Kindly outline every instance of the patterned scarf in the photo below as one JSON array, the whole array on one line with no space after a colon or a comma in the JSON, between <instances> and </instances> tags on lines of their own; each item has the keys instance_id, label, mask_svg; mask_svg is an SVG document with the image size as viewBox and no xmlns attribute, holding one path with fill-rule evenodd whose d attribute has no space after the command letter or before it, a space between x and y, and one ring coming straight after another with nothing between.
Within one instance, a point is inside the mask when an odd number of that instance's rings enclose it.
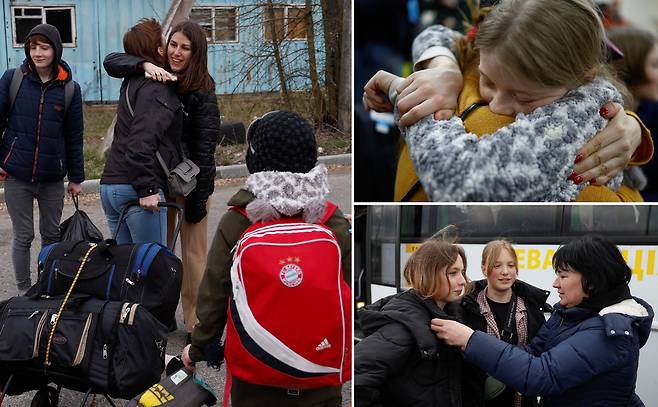
<instances>
[{"instance_id":1,"label":"patterned scarf","mask_svg":"<svg viewBox=\"0 0 658 407\"><path fill-rule=\"evenodd\" d=\"M481 313L485 319L487 327L487 334L500 339L500 334L494 316L486 299L486 294L488 287L478 293L476 300L480 308ZM527 344L528 329L527 324L527 313L524 301L521 297L516 296L517 302L515 315L517 336L518 338L518 345L522 346ZM522 395L516 391L514 399L514 407L521 407L522 399Z\"/></svg>"},{"instance_id":2,"label":"patterned scarf","mask_svg":"<svg viewBox=\"0 0 658 407\"><path fill-rule=\"evenodd\" d=\"M307 173L299 173L272 171L265 171L254 173L247 178L244 188L255 195L256 199L246 206L247 216L252 222L277 220L282 216L293 216L301 213L306 222L314 223L320 220L324 214L326 199L329 192L327 169L323 164L319 164Z\"/></svg>"}]
</instances>

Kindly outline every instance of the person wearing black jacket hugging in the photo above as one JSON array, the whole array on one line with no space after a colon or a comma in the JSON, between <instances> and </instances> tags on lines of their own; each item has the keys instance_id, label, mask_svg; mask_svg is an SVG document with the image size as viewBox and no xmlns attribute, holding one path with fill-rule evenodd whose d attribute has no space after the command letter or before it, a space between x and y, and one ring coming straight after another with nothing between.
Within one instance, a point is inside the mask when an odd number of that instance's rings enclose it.
<instances>
[{"instance_id":1,"label":"person wearing black jacket hugging","mask_svg":"<svg viewBox=\"0 0 658 407\"><path fill-rule=\"evenodd\" d=\"M190 159L201 169L197 177L197 187L186 197L169 197L185 207L185 217L181 232L181 248L184 273L181 294L185 326L188 333L187 343L196 320L196 307L198 288L205 268L208 250L207 231L209 200L213 193L216 169L214 156L219 136L220 117L215 90L215 83L207 69L207 41L203 29L197 24L191 21L185 21L173 27L168 38L164 68L140 57L128 54L116 53L108 55L104 62L105 68L115 76L123 76L145 72L154 80L164 82L177 80L177 91L186 113L183 120L183 144ZM168 241L172 242L177 213L170 211L168 215Z\"/></svg>"},{"instance_id":2,"label":"person wearing black jacket hugging","mask_svg":"<svg viewBox=\"0 0 658 407\"><path fill-rule=\"evenodd\" d=\"M122 83L113 140L100 181L101 202L110 230L114 234L118 228L117 243L166 242L166 210L157 206L164 199L167 188L167 175L156 157L156 152L160 153L165 164L170 169L174 168L182 159L178 146L181 135L183 109L173 86L146 80L143 75L132 74L126 77ZM129 30L123 37L124 50L156 63L162 59L161 25L153 19L143 19ZM124 226L118 224L120 213L128 202L138 200L140 207L133 207L128 210ZM113 71L106 66L107 73L117 78Z\"/></svg>"},{"instance_id":3,"label":"person wearing black jacket hugging","mask_svg":"<svg viewBox=\"0 0 658 407\"><path fill-rule=\"evenodd\" d=\"M366 337L354 347L354 376L355 405L359 407L379 406L402 407L462 407L462 359L459 349L438 341L429 328L429 322L432 318L453 319L443 310L447 303L459 300L467 283L465 275L466 258L462 247L444 241L428 240L411 255L404 268L404 276L411 289L388 297L360 310L358 315L361 328Z\"/></svg>"}]
</instances>

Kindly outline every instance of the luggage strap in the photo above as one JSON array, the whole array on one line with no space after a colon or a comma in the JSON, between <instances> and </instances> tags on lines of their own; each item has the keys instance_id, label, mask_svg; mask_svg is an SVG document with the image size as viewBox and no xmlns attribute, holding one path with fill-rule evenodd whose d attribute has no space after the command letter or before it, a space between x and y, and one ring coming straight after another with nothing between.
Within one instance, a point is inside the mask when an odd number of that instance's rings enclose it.
<instances>
[{"instance_id":1,"label":"luggage strap","mask_svg":"<svg viewBox=\"0 0 658 407\"><path fill-rule=\"evenodd\" d=\"M70 296L73 291L74 287L77 282L80 275L91 253L97 246L96 244L91 244L91 247L88 249L83 258L66 295L57 313L51 330L48 338L45 357L44 366L50 366L49 358L52 341L59 319Z\"/></svg>"}]
</instances>

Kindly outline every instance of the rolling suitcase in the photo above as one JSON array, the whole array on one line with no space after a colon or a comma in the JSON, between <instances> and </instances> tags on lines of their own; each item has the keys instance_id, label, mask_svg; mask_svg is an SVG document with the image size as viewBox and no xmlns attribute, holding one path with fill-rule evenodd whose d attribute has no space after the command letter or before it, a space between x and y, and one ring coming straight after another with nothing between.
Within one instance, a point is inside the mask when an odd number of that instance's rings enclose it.
<instances>
[{"instance_id":1,"label":"rolling suitcase","mask_svg":"<svg viewBox=\"0 0 658 407\"><path fill-rule=\"evenodd\" d=\"M134 302L142 305L167 327L175 327L175 312L178 304L182 280L182 263L173 252L183 217L179 215L179 221L174 233L174 238L171 249L157 243L127 244L117 245L114 239L109 239L97 244L89 256L83 272L76 283L75 293L86 294L99 299ZM39 280L27 293L28 296L54 296L66 293L71 284L83 257L92 246L88 241L65 241L46 246L41 250L38 260ZM119 221L119 228L125 218L128 207L139 203L133 202L126 206L122 212ZM160 205L183 211L180 206L173 203L161 202Z\"/></svg>"}]
</instances>

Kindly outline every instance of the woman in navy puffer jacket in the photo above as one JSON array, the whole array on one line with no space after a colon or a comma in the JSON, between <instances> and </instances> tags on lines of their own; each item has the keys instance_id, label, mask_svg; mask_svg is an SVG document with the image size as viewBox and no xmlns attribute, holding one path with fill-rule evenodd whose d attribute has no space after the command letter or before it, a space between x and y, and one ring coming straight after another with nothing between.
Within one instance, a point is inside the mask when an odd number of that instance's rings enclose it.
<instances>
[{"instance_id":1,"label":"woman in navy puffer jacket","mask_svg":"<svg viewBox=\"0 0 658 407\"><path fill-rule=\"evenodd\" d=\"M463 347L465 360L478 366L493 376L524 394L541 396L544 407L580 407L645 406L635 392L635 388L640 348L647 342L654 314L652 307L644 301L631 295L628 284L632 275L618 248L612 243L599 236L587 236L564 245L554 254L553 265L557 276L553 284L561 298L551 317L542 327L529 346L523 348L510 345L482 332L476 332L454 321L432 319L432 329L448 344Z\"/></svg>"}]
</instances>

